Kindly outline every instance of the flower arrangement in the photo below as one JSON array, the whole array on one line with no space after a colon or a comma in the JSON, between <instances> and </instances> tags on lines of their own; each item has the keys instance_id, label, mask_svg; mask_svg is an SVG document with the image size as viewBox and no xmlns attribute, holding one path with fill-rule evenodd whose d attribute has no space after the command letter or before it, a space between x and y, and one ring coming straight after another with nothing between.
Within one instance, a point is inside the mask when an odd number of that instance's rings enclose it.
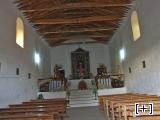
<instances>
[{"instance_id":1,"label":"flower arrangement","mask_svg":"<svg viewBox=\"0 0 160 120\"><path fill-rule=\"evenodd\" d=\"M97 88L95 87L94 86L92 90L94 91L92 91L95 96L95 101L97 99L98 91L97 93Z\"/></svg>"},{"instance_id":2,"label":"flower arrangement","mask_svg":"<svg viewBox=\"0 0 160 120\"><path fill-rule=\"evenodd\" d=\"M39 94L37 98L38 99L44 99L43 94Z\"/></svg>"},{"instance_id":3,"label":"flower arrangement","mask_svg":"<svg viewBox=\"0 0 160 120\"><path fill-rule=\"evenodd\" d=\"M70 95L70 90L68 89L67 88L66 93L67 99L69 99Z\"/></svg>"}]
</instances>

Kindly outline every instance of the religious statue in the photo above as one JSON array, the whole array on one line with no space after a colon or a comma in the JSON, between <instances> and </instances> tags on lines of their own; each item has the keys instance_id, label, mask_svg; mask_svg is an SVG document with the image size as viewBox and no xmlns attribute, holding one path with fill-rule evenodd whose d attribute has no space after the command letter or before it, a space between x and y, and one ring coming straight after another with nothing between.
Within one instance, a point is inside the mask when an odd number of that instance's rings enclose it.
<instances>
[{"instance_id":1,"label":"religious statue","mask_svg":"<svg viewBox=\"0 0 160 120\"><path fill-rule=\"evenodd\" d=\"M80 77L83 77L85 74L85 70L83 65L82 62L79 62L78 67L78 72Z\"/></svg>"},{"instance_id":2,"label":"religious statue","mask_svg":"<svg viewBox=\"0 0 160 120\"><path fill-rule=\"evenodd\" d=\"M60 72L61 66L57 64L55 64L54 69L54 73L53 78L57 79L60 78Z\"/></svg>"}]
</instances>

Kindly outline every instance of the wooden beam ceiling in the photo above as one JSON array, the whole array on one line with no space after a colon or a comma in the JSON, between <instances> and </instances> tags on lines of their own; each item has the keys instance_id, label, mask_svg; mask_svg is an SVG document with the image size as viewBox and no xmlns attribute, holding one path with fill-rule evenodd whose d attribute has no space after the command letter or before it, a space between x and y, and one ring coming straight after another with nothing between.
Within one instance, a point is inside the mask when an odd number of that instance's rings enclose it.
<instances>
[{"instance_id":1,"label":"wooden beam ceiling","mask_svg":"<svg viewBox=\"0 0 160 120\"><path fill-rule=\"evenodd\" d=\"M75 38L79 36L93 37L91 36L95 37L93 36L112 36L114 33L114 31L110 31L104 32L106 31L102 31L100 32L88 32L80 34L78 33L60 33L52 34L48 34L42 35L47 39L51 39L55 38L55 39L63 37L67 38L65 37L74 38Z\"/></svg>"},{"instance_id":2,"label":"wooden beam ceiling","mask_svg":"<svg viewBox=\"0 0 160 120\"><path fill-rule=\"evenodd\" d=\"M106 21L110 21L121 20L121 18L119 18L124 16L116 15L118 16L96 16L90 17L80 18L66 19L45 19L33 20L32 22L36 25L42 25L40 24L44 25L43 24L47 25L47 24L51 25L64 24L77 24L84 23L93 22Z\"/></svg>"},{"instance_id":3,"label":"wooden beam ceiling","mask_svg":"<svg viewBox=\"0 0 160 120\"><path fill-rule=\"evenodd\" d=\"M66 45L79 44L86 44L99 43L105 44L110 40L105 40L91 41L82 41L78 42L80 41L76 42L72 41L73 42L64 42L68 40L65 39L61 41L63 41L63 43L59 41L56 42L48 41L49 45L53 46Z\"/></svg>"},{"instance_id":4,"label":"wooden beam ceiling","mask_svg":"<svg viewBox=\"0 0 160 120\"><path fill-rule=\"evenodd\" d=\"M128 7L132 5L133 4L127 4L123 3L119 4L112 4L98 3L93 3L87 2L85 3L70 3L62 5L51 7L47 8L49 7L44 8L44 7L36 9L35 8L31 9L25 9L21 8L21 11L25 13L31 12L35 12L39 11L37 12L43 11L41 12L46 11L51 11L58 10L76 8L99 8L103 7L101 8L106 7L110 7L108 8L113 7Z\"/></svg>"},{"instance_id":5,"label":"wooden beam ceiling","mask_svg":"<svg viewBox=\"0 0 160 120\"><path fill-rule=\"evenodd\" d=\"M85 29L81 29L75 30L77 29L73 30L64 30L66 31L62 30L58 31L46 32L40 33L44 35L47 34L51 34L64 33L79 33L92 32L105 31L113 31L117 28L103 28L101 29L97 28L93 29L92 27L92 29L86 28Z\"/></svg>"},{"instance_id":6,"label":"wooden beam ceiling","mask_svg":"<svg viewBox=\"0 0 160 120\"><path fill-rule=\"evenodd\" d=\"M69 40L74 39L80 36L65 36L63 37L55 37L47 38L47 41L54 41L58 39L59 40L64 39L68 39ZM86 36L82 36L82 37L95 38L109 38L111 36L109 35L88 35Z\"/></svg>"},{"instance_id":7,"label":"wooden beam ceiling","mask_svg":"<svg viewBox=\"0 0 160 120\"><path fill-rule=\"evenodd\" d=\"M125 15L125 14L132 5L132 0L100 0L102 1L96 0L42 0L16 0L15 3L20 10L32 25L49 44L49 45L54 46L63 44L63 42L67 41L76 36L85 36L89 37L97 42L105 43L108 42L116 30L119 26L119 24L122 20Z\"/></svg>"}]
</instances>

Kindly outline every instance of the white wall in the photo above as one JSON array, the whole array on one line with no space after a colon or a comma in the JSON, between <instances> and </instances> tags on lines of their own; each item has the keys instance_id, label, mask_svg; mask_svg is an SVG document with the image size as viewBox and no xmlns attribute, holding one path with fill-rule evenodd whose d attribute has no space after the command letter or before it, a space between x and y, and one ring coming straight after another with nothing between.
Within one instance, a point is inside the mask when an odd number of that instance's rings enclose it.
<instances>
[{"instance_id":1,"label":"white wall","mask_svg":"<svg viewBox=\"0 0 160 120\"><path fill-rule=\"evenodd\" d=\"M115 72L116 70L116 65L120 64L121 65L126 76L126 85L129 92L138 92L143 93L156 94L160 95L160 86L159 88L160 82L160 53L159 55L160 47L160 17L159 13L160 9L159 4L160 6L160 1L158 0L138 0L135 4L135 5L129 13L128 12L128 17L124 20L123 24L114 36L109 45L112 64L112 71ZM139 15L141 31L141 37L138 41L134 42L133 39L131 28L130 18L132 10L137 10ZM119 59L119 49L123 46L126 50L126 60L121 63ZM142 67L142 61L145 60L146 62L146 66L147 66L144 70ZM131 67L133 73L129 74L129 67Z\"/></svg>"},{"instance_id":2,"label":"white wall","mask_svg":"<svg viewBox=\"0 0 160 120\"><path fill-rule=\"evenodd\" d=\"M126 87L121 87L123 88L118 88L104 89L99 89L98 92L98 96L107 95L119 94L123 94L127 93L127 91Z\"/></svg>"},{"instance_id":3,"label":"white wall","mask_svg":"<svg viewBox=\"0 0 160 120\"><path fill-rule=\"evenodd\" d=\"M100 64L104 64L107 68L109 72L110 70L110 66L108 46L104 44L99 44L95 43L97 44L90 44L70 45L65 45L54 47L51 50L51 66L52 66L51 70L53 74L54 65L57 64L62 65L65 70L66 74L66 78L67 77L71 74L71 52L72 52L79 48L79 47L85 50L89 51L90 57L90 69L91 73L95 76L97 73L97 68L99 65Z\"/></svg>"},{"instance_id":4,"label":"white wall","mask_svg":"<svg viewBox=\"0 0 160 120\"><path fill-rule=\"evenodd\" d=\"M24 101L35 98L37 95L38 88L37 83L37 79L43 77L50 75L50 56L49 48L45 45L44 44L30 25L24 19L25 35L25 44L24 49L20 48L15 42L16 36L15 38L16 30L15 32L16 24L16 18L19 16L23 17L22 16L11 2L10 0L1 0L0 3L0 61L1 65L0 72L0 107L4 107L12 103L17 103L21 101ZM41 57L41 65L38 67L35 66L34 59L34 54L35 50L39 52ZM20 68L20 74L18 77L16 74L16 68ZM28 73L31 73L31 79L28 79Z\"/></svg>"}]
</instances>

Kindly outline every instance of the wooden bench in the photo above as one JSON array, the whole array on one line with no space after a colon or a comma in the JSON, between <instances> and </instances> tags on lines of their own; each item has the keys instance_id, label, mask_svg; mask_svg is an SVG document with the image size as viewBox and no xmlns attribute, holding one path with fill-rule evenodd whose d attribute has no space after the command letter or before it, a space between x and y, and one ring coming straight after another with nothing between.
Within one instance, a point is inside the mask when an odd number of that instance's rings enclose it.
<instances>
[{"instance_id":1,"label":"wooden bench","mask_svg":"<svg viewBox=\"0 0 160 120\"><path fill-rule=\"evenodd\" d=\"M147 99L146 98L142 99L142 98L138 100L129 100L131 101L127 100L129 101L122 100L124 101L119 101L117 102L119 103L115 103L118 101L115 102L116 101L112 101L110 107L111 105L111 109L110 112L113 120L115 120L116 114L115 115L116 111L119 116L124 113L125 115L124 119L125 117L125 120L127 120L127 113L126 109L124 109L123 113L122 111L122 114L120 110L119 112L120 108L124 108L126 107L124 106L132 104L134 106L136 102L142 103L140 102L144 103L147 102ZM153 104L154 103L157 101L155 98L154 100L152 100ZM149 101L148 99L148 103L151 102L151 99ZM135 110L131 111L134 112L134 111ZM117 117L120 118L122 117ZM133 113L132 115L134 115ZM158 102L159 104L159 101ZM119 110L116 110L117 109ZM154 101L155 100L155 102Z\"/></svg>"},{"instance_id":2,"label":"wooden bench","mask_svg":"<svg viewBox=\"0 0 160 120\"><path fill-rule=\"evenodd\" d=\"M129 117L128 120L160 120L160 115L156 115L158 116L147 116L133 117Z\"/></svg>"},{"instance_id":3,"label":"wooden bench","mask_svg":"<svg viewBox=\"0 0 160 120\"><path fill-rule=\"evenodd\" d=\"M63 106L65 105L58 105L60 104L55 105L55 104L41 105L36 105L32 104L34 105L30 104L28 105L24 104L26 105L22 104L17 104L19 105L10 105L10 109L15 110L21 110L26 109L24 110L33 109L49 109L53 111L58 112L60 117L63 118L64 116L65 114L66 116L66 107ZM7 109L0 109L0 111L3 110L3 111Z\"/></svg>"},{"instance_id":4,"label":"wooden bench","mask_svg":"<svg viewBox=\"0 0 160 120\"><path fill-rule=\"evenodd\" d=\"M130 94L109 95L103 96L103 106L106 117L111 117L111 120L127 120L133 118L131 117L135 117L135 112L134 107L137 102L142 104L145 103L154 103L154 106L160 106L160 97L154 95L138 94L128 93ZM155 109L155 115L160 115L160 107L159 107ZM146 116L148 114L144 114L140 113L142 116ZM141 118L140 116L139 118ZM160 118L158 119L160 120Z\"/></svg>"},{"instance_id":5,"label":"wooden bench","mask_svg":"<svg viewBox=\"0 0 160 120\"><path fill-rule=\"evenodd\" d=\"M118 94L110 95L106 95L98 96L99 103L100 107L99 105L101 111L104 111L104 107L105 101L107 98L120 96L120 95L124 96L133 95L133 93L128 93L124 94Z\"/></svg>"},{"instance_id":6,"label":"wooden bench","mask_svg":"<svg viewBox=\"0 0 160 120\"><path fill-rule=\"evenodd\" d=\"M35 104L35 105L39 104L37 105L42 104L40 105L45 104L43 105L50 104L60 104L65 106L63 107L67 107L67 105L69 101L65 100L37 100L35 101L23 102L23 104L28 104L26 105L33 104L31 105Z\"/></svg>"},{"instance_id":7,"label":"wooden bench","mask_svg":"<svg viewBox=\"0 0 160 120\"><path fill-rule=\"evenodd\" d=\"M55 98L53 99L37 99L39 100L35 99L34 99L30 101L35 102L41 101L39 102L48 101L69 101L65 99L67 98Z\"/></svg>"},{"instance_id":8,"label":"wooden bench","mask_svg":"<svg viewBox=\"0 0 160 120\"><path fill-rule=\"evenodd\" d=\"M43 114L37 113L39 114L29 114L17 115L19 114L11 115L6 115L0 116L0 120L55 120L53 115Z\"/></svg>"},{"instance_id":9,"label":"wooden bench","mask_svg":"<svg viewBox=\"0 0 160 120\"><path fill-rule=\"evenodd\" d=\"M128 118L129 116L136 117L135 112L135 102L133 101L129 102L125 102L127 103L123 102L122 104L122 102L117 104L117 105L114 106L114 119L116 118L120 119L124 118L124 120L128 120ZM142 99L144 100L135 101L137 102L141 105L140 106L143 104L148 105L149 107L149 103L152 103L157 106L154 107L154 115L160 115L160 99L158 100L150 100ZM147 111L144 113L140 111L139 112L140 115L143 116L149 115L149 110L145 110Z\"/></svg>"},{"instance_id":10,"label":"wooden bench","mask_svg":"<svg viewBox=\"0 0 160 120\"><path fill-rule=\"evenodd\" d=\"M66 109L68 102L67 100L62 98L57 98L59 99L49 99L37 100L33 100L26 102L21 103L23 104L19 104L9 105L9 108L1 108L0 111L0 120L23 120L21 119L30 120L55 120L59 118L63 118L63 113L66 113Z\"/></svg>"},{"instance_id":11,"label":"wooden bench","mask_svg":"<svg viewBox=\"0 0 160 120\"><path fill-rule=\"evenodd\" d=\"M69 103L69 100L67 100L64 98L57 98L53 99L46 99L34 100L29 101L32 102L57 102L55 101L61 102L59 101L64 102L67 104Z\"/></svg>"}]
</instances>

